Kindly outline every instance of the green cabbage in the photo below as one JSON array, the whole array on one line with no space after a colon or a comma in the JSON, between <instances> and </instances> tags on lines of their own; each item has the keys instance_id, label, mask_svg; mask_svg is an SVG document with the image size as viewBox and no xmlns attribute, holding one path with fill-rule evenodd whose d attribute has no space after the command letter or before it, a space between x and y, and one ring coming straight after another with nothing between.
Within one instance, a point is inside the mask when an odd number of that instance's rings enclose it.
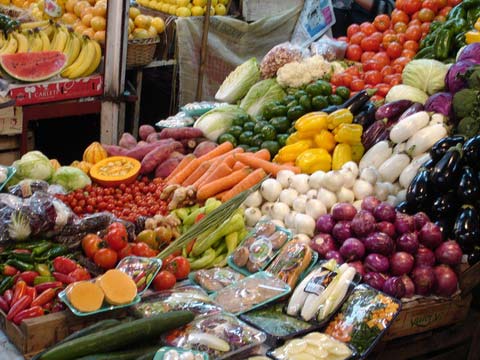
<instances>
[{"instance_id":1,"label":"green cabbage","mask_svg":"<svg viewBox=\"0 0 480 360\"><path fill-rule=\"evenodd\" d=\"M443 90L445 87L445 79L449 66L439 61L430 59L419 59L410 61L405 67L402 74L402 80L403 84L412 86L419 89L428 94L432 95Z\"/></svg>"},{"instance_id":2,"label":"green cabbage","mask_svg":"<svg viewBox=\"0 0 480 360\"><path fill-rule=\"evenodd\" d=\"M250 116L255 117L259 114L260 116L265 105L274 101L281 101L286 95L282 88L275 79L268 79L259 82L252 87L250 89L247 94L240 103L240 107L246 111Z\"/></svg>"},{"instance_id":3,"label":"green cabbage","mask_svg":"<svg viewBox=\"0 0 480 360\"><path fill-rule=\"evenodd\" d=\"M58 169L53 176L52 183L60 185L64 187L68 191L79 189L91 184L91 180L88 175L81 170L77 168L69 166L63 166Z\"/></svg>"},{"instance_id":4,"label":"green cabbage","mask_svg":"<svg viewBox=\"0 0 480 360\"><path fill-rule=\"evenodd\" d=\"M47 157L39 151L32 151L23 155L20 160L15 161L13 164L17 171L16 175L20 179L27 179L49 180L52 176L54 172L54 168Z\"/></svg>"},{"instance_id":5,"label":"green cabbage","mask_svg":"<svg viewBox=\"0 0 480 360\"><path fill-rule=\"evenodd\" d=\"M234 103L241 99L248 91L260 78L260 70L256 58L252 58L240 65L233 71L229 74L220 87L215 96L215 99L223 102Z\"/></svg>"},{"instance_id":6,"label":"green cabbage","mask_svg":"<svg viewBox=\"0 0 480 360\"><path fill-rule=\"evenodd\" d=\"M424 91L418 89L418 88L407 85L396 85L391 88L387 95L385 99L387 103L392 102L399 100L409 100L413 102L417 102L423 105L427 102L428 96Z\"/></svg>"},{"instance_id":7,"label":"green cabbage","mask_svg":"<svg viewBox=\"0 0 480 360\"><path fill-rule=\"evenodd\" d=\"M218 137L227 131L231 126L234 119L241 117L243 122L248 121L249 115L243 110L235 105L225 105L209 111L203 115L195 122L194 127L201 129L205 137L212 141L216 141Z\"/></svg>"}]
</instances>

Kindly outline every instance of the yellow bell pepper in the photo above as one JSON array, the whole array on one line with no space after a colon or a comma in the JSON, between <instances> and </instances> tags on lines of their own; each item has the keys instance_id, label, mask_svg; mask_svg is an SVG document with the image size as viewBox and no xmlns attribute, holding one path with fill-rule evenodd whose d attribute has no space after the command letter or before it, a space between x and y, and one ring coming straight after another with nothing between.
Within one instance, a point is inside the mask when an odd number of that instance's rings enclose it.
<instances>
[{"instance_id":1,"label":"yellow bell pepper","mask_svg":"<svg viewBox=\"0 0 480 360\"><path fill-rule=\"evenodd\" d=\"M321 130L319 134L315 135L314 140L315 144L320 148L322 148L330 152L335 148L336 143L334 137L334 136L330 131L326 130Z\"/></svg>"},{"instance_id":2,"label":"yellow bell pepper","mask_svg":"<svg viewBox=\"0 0 480 360\"><path fill-rule=\"evenodd\" d=\"M361 142L361 138L363 130L362 126L358 124L348 124L342 123L334 130L335 136L335 141L339 143L345 143L352 144Z\"/></svg>"},{"instance_id":3,"label":"yellow bell pepper","mask_svg":"<svg viewBox=\"0 0 480 360\"><path fill-rule=\"evenodd\" d=\"M468 44L477 43L475 42L480 42L480 32L478 31L472 30L474 31L469 31L465 33L465 42Z\"/></svg>"},{"instance_id":4,"label":"yellow bell pepper","mask_svg":"<svg viewBox=\"0 0 480 360\"><path fill-rule=\"evenodd\" d=\"M282 147L274 159L275 162L279 163L294 162L300 154L309 149L313 146L313 140L302 140L293 144Z\"/></svg>"},{"instance_id":5,"label":"yellow bell pepper","mask_svg":"<svg viewBox=\"0 0 480 360\"><path fill-rule=\"evenodd\" d=\"M364 146L360 143L356 143L358 144L352 144L351 147L352 156L352 160L358 163L359 163L364 154L365 150Z\"/></svg>"},{"instance_id":6,"label":"yellow bell pepper","mask_svg":"<svg viewBox=\"0 0 480 360\"><path fill-rule=\"evenodd\" d=\"M327 129L327 114L322 112L312 112L314 113L309 113L299 118L295 123L295 129L299 132L305 133L312 132L317 132L317 133L323 129Z\"/></svg>"},{"instance_id":7,"label":"yellow bell pepper","mask_svg":"<svg viewBox=\"0 0 480 360\"><path fill-rule=\"evenodd\" d=\"M479 17L474 25L474 28L478 31L480 31L480 19Z\"/></svg>"},{"instance_id":8,"label":"yellow bell pepper","mask_svg":"<svg viewBox=\"0 0 480 360\"><path fill-rule=\"evenodd\" d=\"M334 170L338 170L347 162L352 160L352 150L349 144L343 143L337 145L333 153L332 168Z\"/></svg>"},{"instance_id":9,"label":"yellow bell pepper","mask_svg":"<svg viewBox=\"0 0 480 360\"><path fill-rule=\"evenodd\" d=\"M328 115L327 119L328 125L328 129L332 130L334 129L341 124L345 123L346 124L351 124L353 121L353 114L347 109L340 109Z\"/></svg>"},{"instance_id":10,"label":"yellow bell pepper","mask_svg":"<svg viewBox=\"0 0 480 360\"><path fill-rule=\"evenodd\" d=\"M320 148L316 148L307 150L301 153L296 160L295 164L299 167L302 173L311 174L318 170L327 171L331 170L331 164L332 160L331 155L324 149Z\"/></svg>"},{"instance_id":11,"label":"yellow bell pepper","mask_svg":"<svg viewBox=\"0 0 480 360\"><path fill-rule=\"evenodd\" d=\"M287 138L286 145L290 145L302 140L304 140L313 139L317 132L294 132Z\"/></svg>"}]
</instances>

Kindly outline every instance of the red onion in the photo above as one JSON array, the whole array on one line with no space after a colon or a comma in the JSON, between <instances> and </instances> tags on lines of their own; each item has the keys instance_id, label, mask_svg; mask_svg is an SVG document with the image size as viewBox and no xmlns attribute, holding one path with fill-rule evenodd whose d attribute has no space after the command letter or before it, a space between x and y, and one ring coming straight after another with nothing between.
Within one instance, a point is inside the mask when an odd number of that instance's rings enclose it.
<instances>
[{"instance_id":1,"label":"red onion","mask_svg":"<svg viewBox=\"0 0 480 360\"><path fill-rule=\"evenodd\" d=\"M375 208L373 213L377 221L387 221L392 223L395 221L396 217L396 213L395 208L391 205L387 203L381 203Z\"/></svg>"},{"instance_id":2,"label":"red onion","mask_svg":"<svg viewBox=\"0 0 480 360\"><path fill-rule=\"evenodd\" d=\"M373 213L374 209L382 202L380 200L373 196L366 196L368 197L364 198L361 204L361 207L362 209Z\"/></svg>"},{"instance_id":3,"label":"red onion","mask_svg":"<svg viewBox=\"0 0 480 360\"><path fill-rule=\"evenodd\" d=\"M445 265L439 265L434 268L435 277L436 281L435 293L440 296L449 297L455 293L457 289L458 285L458 280L457 276L453 270L449 266Z\"/></svg>"},{"instance_id":4,"label":"red onion","mask_svg":"<svg viewBox=\"0 0 480 360\"><path fill-rule=\"evenodd\" d=\"M310 247L319 254L324 257L327 253L328 252L332 250L337 250L337 247L333 238L330 234L322 233L315 235L314 237L311 241L310 243Z\"/></svg>"},{"instance_id":5,"label":"red onion","mask_svg":"<svg viewBox=\"0 0 480 360\"><path fill-rule=\"evenodd\" d=\"M378 253L384 255L388 255L392 254L395 245L392 239L388 235L379 232L375 232L367 237L364 242L366 249L370 252Z\"/></svg>"},{"instance_id":6,"label":"red onion","mask_svg":"<svg viewBox=\"0 0 480 360\"><path fill-rule=\"evenodd\" d=\"M400 277L389 277L385 282L382 289L385 293L394 297L398 299L401 299L405 294L406 290L404 285Z\"/></svg>"},{"instance_id":7,"label":"red onion","mask_svg":"<svg viewBox=\"0 0 480 360\"><path fill-rule=\"evenodd\" d=\"M413 217L415 226L415 230L419 231L426 223L430 222L430 220L427 214L423 212L417 212Z\"/></svg>"},{"instance_id":8,"label":"red onion","mask_svg":"<svg viewBox=\"0 0 480 360\"><path fill-rule=\"evenodd\" d=\"M348 263L348 265L354 268L355 268L356 272L360 274L363 277L365 274L365 270L362 262L360 261L356 261Z\"/></svg>"},{"instance_id":9,"label":"red onion","mask_svg":"<svg viewBox=\"0 0 480 360\"><path fill-rule=\"evenodd\" d=\"M413 217L407 214L399 213L397 213L394 225L397 233L402 234L406 233L411 232L414 230L414 221Z\"/></svg>"},{"instance_id":10,"label":"red onion","mask_svg":"<svg viewBox=\"0 0 480 360\"><path fill-rule=\"evenodd\" d=\"M341 244L348 238L353 237L353 233L351 229L351 222L349 221L340 221L335 224L335 225L332 230L332 234L335 240L336 240Z\"/></svg>"},{"instance_id":11,"label":"red onion","mask_svg":"<svg viewBox=\"0 0 480 360\"><path fill-rule=\"evenodd\" d=\"M356 235L360 237L367 236L375 230L376 226L376 222L374 216L370 212L365 210L361 210L356 214L351 223L352 230Z\"/></svg>"},{"instance_id":12,"label":"red onion","mask_svg":"<svg viewBox=\"0 0 480 360\"><path fill-rule=\"evenodd\" d=\"M330 259L334 259L337 263L338 264L342 264L344 261L343 257L341 255L338 251L334 250L330 250L332 251L327 252L325 256L325 259L330 260Z\"/></svg>"},{"instance_id":13,"label":"red onion","mask_svg":"<svg viewBox=\"0 0 480 360\"><path fill-rule=\"evenodd\" d=\"M435 287L435 273L432 267L425 266L415 267L411 274L411 277L415 285L416 293L419 295L427 296L430 295Z\"/></svg>"},{"instance_id":14,"label":"red onion","mask_svg":"<svg viewBox=\"0 0 480 360\"><path fill-rule=\"evenodd\" d=\"M415 267L419 267L424 266L433 267L435 263L435 254L429 249L424 247L420 247L417 252L414 256L415 260Z\"/></svg>"},{"instance_id":15,"label":"red onion","mask_svg":"<svg viewBox=\"0 0 480 360\"><path fill-rule=\"evenodd\" d=\"M380 254L372 253L374 254L371 254L367 255L364 261L364 267L366 271L379 272L387 272L390 266L389 261L387 257Z\"/></svg>"},{"instance_id":16,"label":"red onion","mask_svg":"<svg viewBox=\"0 0 480 360\"><path fill-rule=\"evenodd\" d=\"M373 272L369 272L364 276L363 280L365 283L378 290L382 290L385 282L386 280L385 276L379 273Z\"/></svg>"},{"instance_id":17,"label":"red onion","mask_svg":"<svg viewBox=\"0 0 480 360\"><path fill-rule=\"evenodd\" d=\"M420 243L429 248L434 249L438 247L443 241L442 233L440 227L433 223L430 222L425 224L422 228L419 233L419 239Z\"/></svg>"},{"instance_id":18,"label":"red onion","mask_svg":"<svg viewBox=\"0 0 480 360\"><path fill-rule=\"evenodd\" d=\"M318 232L325 233L331 233L332 230L335 224L335 220L334 220L332 215L328 214L326 214L319 217L316 222L316 229Z\"/></svg>"},{"instance_id":19,"label":"red onion","mask_svg":"<svg viewBox=\"0 0 480 360\"><path fill-rule=\"evenodd\" d=\"M394 238L396 234L395 227L392 223L386 221L382 221L378 223L377 222L376 227L377 231L384 233L392 238Z\"/></svg>"},{"instance_id":20,"label":"red onion","mask_svg":"<svg viewBox=\"0 0 480 360\"><path fill-rule=\"evenodd\" d=\"M409 276L405 275L404 274L401 278L402 281L405 287L405 293L404 297L407 298L409 298L413 296L415 292L415 286L413 282Z\"/></svg>"},{"instance_id":21,"label":"red onion","mask_svg":"<svg viewBox=\"0 0 480 360\"><path fill-rule=\"evenodd\" d=\"M390 270L393 275L399 276L410 273L413 268L414 264L414 257L410 254L406 252L398 252L393 254L390 258Z\"/></svg>"},{"instance_id":22,"label":"red onion","mask_svg":"<svg viewBox=\"0 0 480 360\"><path fill-rule=\"evenodd\" d=\"M456 265L460 263L462 258L462 251L460 247L456 241L451 240L442 243L435 251L435 255L438 262L449 265Z\"/></svg>"},{"instance_id":23,"label":"red onion","mask_svg":"<svg viewBox=\"0 0 480 360\"><path fill-rule=\"evenodd\" d=\"M406 253L415 254L418 252L419 244L417 234L412 232L413 233L405 233L400 236L396 241L397 247L398 250L408 252Z\"/></svg>"},{"instance_id":24,"label":"red onion","mask_svg":"<svg viewBox=\"0 0 480 360\"><path fill-rule=\"evenodd\" d=\"M337 221L344 220L352 220L356 214L357 212L356 208L351 204L349 203L339 203L333 206L331 213L332 211L332 213L333 218Z\"/></svg>"},{"instance_id":25,"label":"red onion","mask_svg":"<svg viewBox=\"0 0 480 360\"><path fill-rule=\"evenodd\" d=\"M365 254L365 247L363 243L359 240L355 238L347 238L343 243L339 250L339 251L342 256L347 262L350 261L359 260L363 258Z\"/></svg>"}]
</instances>

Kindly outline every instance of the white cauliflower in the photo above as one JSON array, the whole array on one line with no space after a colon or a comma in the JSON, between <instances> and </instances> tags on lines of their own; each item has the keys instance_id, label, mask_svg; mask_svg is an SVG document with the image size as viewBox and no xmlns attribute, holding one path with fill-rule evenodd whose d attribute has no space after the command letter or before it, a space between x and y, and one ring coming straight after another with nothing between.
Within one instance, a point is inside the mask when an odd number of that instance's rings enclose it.
<instances>
[{"instance_id":1,"label":"white cauliflower","mask_svg":"<svg viewBox=\"0 0 480 360\"><path fill-rule=\"evenodd\" d=\"M296 61L282 66L277 72L277 82L284 88L290 87L295 89L319 79L332 72L332 64L319 55L316 56L310 57L300 62Z\"/></svg>"}]
</instances>

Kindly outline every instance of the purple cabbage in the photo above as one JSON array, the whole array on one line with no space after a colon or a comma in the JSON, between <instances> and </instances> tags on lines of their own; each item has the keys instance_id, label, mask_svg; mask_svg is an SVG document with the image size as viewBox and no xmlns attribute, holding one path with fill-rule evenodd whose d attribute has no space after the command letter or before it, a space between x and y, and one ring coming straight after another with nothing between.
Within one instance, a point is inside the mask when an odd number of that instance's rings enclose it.
<instances>
[{"instance_id":1,"label":"purple cabbage","mask_svg":"<svg viewBox=\"0 0 480 360\"><path fill-rule=\"evenodd\" d=\"M460 53L458 57L457 61L470 60L480 62L480 43L472 43L465 47Z\"/></svg>"},{"instance_id":2,"label":"purple cabbage","mask_svg":"<svg viewBox=\"0 0 480 360\"><path fill-rule=\"evenodd\" d=\"M452 113L453 107L452 108L453 96L450 92L440 92L430 96L425 105L425 109L426 111L439 113L449 117L450 118L452 117Z\"/></svg>"},{"instance_id":3,"label":"purple cabbage","mask_svg":"<svg viewBox=\"0 0 480 360\"><path fill-rule=\"evenodd\" d=\"M457 62L449 68L445 78L446 88L450 93L454 94L459 91L466 87L467 83L462 77L471 67L479 63L480 63L480 60L468 59Z\"/></svg>"}]
</instances>

